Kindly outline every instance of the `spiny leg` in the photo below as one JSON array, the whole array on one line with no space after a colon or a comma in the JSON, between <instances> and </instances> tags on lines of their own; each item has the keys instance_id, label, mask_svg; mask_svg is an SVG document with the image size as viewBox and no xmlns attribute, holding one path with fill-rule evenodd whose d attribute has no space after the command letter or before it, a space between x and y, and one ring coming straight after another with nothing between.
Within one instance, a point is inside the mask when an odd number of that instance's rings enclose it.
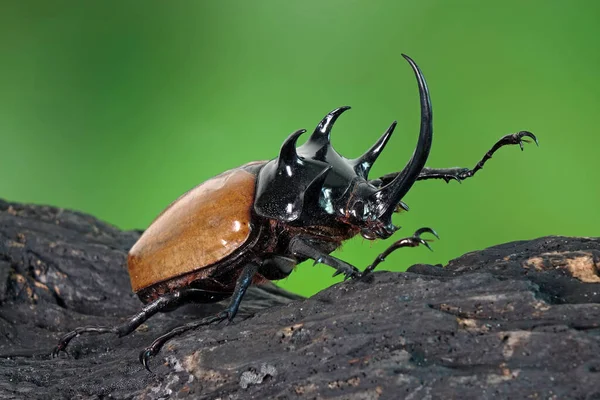
<instances>
[{"instance_id":1,"label":"spiny leg","mask_svg":"<svg viewBox=\"0 0 600 400\"><path fill-rule=\"evenodd\" d=\"M460 181L468 178L474 176L476 172L483 168L484 165L492 156L497 150L506 145L514 145L518 144L522 152L524 149L523 142L528 143L530 142L523 137L529 137L539 146L538 140L533 133L526 131L521 131L517 133L506 135L497 142L494 145L475 166L473 169L464 168L426 169L419 175L418 180L433 179L443 179L447 182L452 179Z\"/></svg>"},{"instance_id":2,"label":"spiny leg","mask_svg":"<svg viewBox=\"0 0 600 400\"><path fill-rule=\"evenodd\" d=\"M161 311L178 307L200 296L209 297L213 297L212 301L218 301L223 298L228 297L229 294L225 294L216 292L209 292L204 290L193 288L185 288L162 296L143 307L141 311L134 315L122 324L112 327L80 327L64 335L52 352L52 357L56 357L60 352L65 350L71 340L83 333L96 333L100 334L107 333L113 333L120 337L126 336L131 333L144 322L153 315Z\"/></svg>"},{"instance_id":3,"label":"spiny leg","mask_svg":"<svg viewBox=\"0 0 600 400\"><path fill-rule=\"evenodd\" d=\"M416 180L438 179L442 179L448 182L452 180L462 181L475 175L476 172L483 168L484 164L489 160L496 151L502 147L508 145L519 145L522 151L524 148L522 143L531 143L524 137L529 137L539 146L538 140L533 133L526 131L521 131L517 133L506 135L497 142L494 145L475 166L473 169L457 167L453 168L430 168L424 167ZM391 173L379 178L382 184L386 184L392 180L399 173Z\"/></svg>"},{"instance_id":4,"label":"spiny leg","mask_svg":"<svg viewBox=\"0 0 600 400\"><path fill-rule=\"evenodd\" d=\"M237 281L235 289L228 307L223 311L216 315L204 318L198 321L191 322L175 328L154 340L151 345L146 348L141 352L139 357L140 361L149 372L150 370L148 363L149 358L156 355L167 341L174 337L178 336L187 331L196 329L202 326L204 326L227 319L232 322L238 310L242 299L249 286L251 285L253 277L258 269L258 265L254 263L250 263L244 268Z\"/></svg>"},{"instance_id":5,"label":"spiny leg","mask_svg":"<svg viewBox=\"0 0 600 400\"><path fill-rule=\"evenodd\" d=\"M428 243L427 244L428 240L420 238L421 234L426 233L430 233L439 239L439 237L436 232L432 229L428 228L421 228L415 232L413 236L401 239L395 242L390 246L382 253L377 256L373 263L366 268L361 276L365 276L371 273L380 263L384 261L386 257L396 250L402 247L416 247L420 245L424 245L430 250L432 250Z\"/></svg>"},{"instance_id":6,"label":"spiny leg","mask_svg":"<svg viewBox=\"0 0 600 400\"><path fill-rule=\"evenodd\" d=\"M305 239L299 238L294 238L289 245L289 249L293 255L309 258L314 260L314 265L321 263L332 267L336 269L336 271L333 275L334 277L341 274L344 274L344 279L360 277L361 273L360 270L350 264L332 256L319 249L316 245Z\"/></svg>"}]
</instances>

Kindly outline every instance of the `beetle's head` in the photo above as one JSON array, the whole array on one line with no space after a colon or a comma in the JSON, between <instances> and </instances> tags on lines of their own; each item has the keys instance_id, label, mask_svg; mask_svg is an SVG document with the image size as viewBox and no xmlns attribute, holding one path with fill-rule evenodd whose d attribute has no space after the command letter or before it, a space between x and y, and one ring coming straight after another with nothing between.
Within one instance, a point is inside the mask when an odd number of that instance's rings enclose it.
<instances>
[{"instance_id":1,"label":"beetle's head","mask_svg":"<svg viewBox=\"0 0 600 400\"><path fill-rule=\"evenodd\" d=\"M382 203L375 197L379 189L369 181L358 178L348 193L341 201L346 203L346 208L339 207L339 218L349 224L359 228L363 237L371 240L379 238L386 238L392 235L398 228L392 224L391 215L387 216L382 214ZM400 201L401 208L407 209L406 205ZM394 210L398 210L397 206Z\"/></svg>"},{"instance_id":2,"label":"beetle's head","mask_svg":"<svg viewBox=\"0 0 600 400\"><path fill-rule=\"evenodd\" d=\"M296 147L297 140L306 130L300 130L291 134L282 145L279 157L267 163L259 172L254 209L258 215L295 224L323 226L338 223L351 225L359 229L366 239L387 238L398 229L391 222L392 214L400 209L408 209L401 200L414 183L425 164L430 150L432 138L432 113L427 86L421 71L409 57L405 56L414 71L418 81L421 109L421 124L417 147L404 169L384 186L379 179L369 180L369 171L389 140L396 125L395 121L375 144L363 155L355 159L347 159L335 151L330 142L330 132L337 118L351 107L340 107L327 114L306 142L301 147Z\"/></svg>"}]
</instances>

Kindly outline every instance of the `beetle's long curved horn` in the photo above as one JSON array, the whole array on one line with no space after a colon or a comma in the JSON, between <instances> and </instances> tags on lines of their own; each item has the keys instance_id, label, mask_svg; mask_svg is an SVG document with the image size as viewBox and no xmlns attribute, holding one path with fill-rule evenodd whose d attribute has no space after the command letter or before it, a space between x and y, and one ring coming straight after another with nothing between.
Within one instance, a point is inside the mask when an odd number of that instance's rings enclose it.
<instances>
[{"instance_id":1,"label":"beetle's long curved horn","mask_svg":"<svg viewBox=\"0 0 600 400\"><path fill-rule=\"evenodd\" d=\"M366 152L361 156L357 158L350 161L353 166L356 173L365 179L367 179L370 170L374 163L385 147L391 136L398 122L394 121L391 125L386 131L372 147Z\"/></svg>"},{"instance_id":2,"label":"beetle's long curved horn","mask_svg":"<svg viewBox=\"0 0 600 400\"><path fill-rule=\"evenodd\" d=\"M298 163L299 159L296 149L296 144L299 136L306 132L304 128L291 133L288 137L284 142L281 147L279 156L277 161L278 169L285 169L286 166L294 165Z\"/></svg>"},{"instance_id":3,"label":"beetle's long curved horn","mask_svg":"<svg viewBox=\"0 0 600 400\"><path fill-rule=\"evenodd\" d=\"M417 146L411 158L403 170L388 184L371 196L378 206L379 210L379 217L391 217L396 206L413 185L424 166L428 157L430 150L433 136L432 115L432 111L429 93L425 79L419 68L411 58L404 54L401 55L408 61L414 72L417 79L420 97L421 118L420 127L420 131Z\"/></svg>"},{"instance_id":4,"label":"beetle's long curved horn","mask_svg":"<svg viewBox=\"0 0 600 400\"><path fill-rule=\"evenodd\" d=\"M336 121L341 114L352 107L347 106L343 106L335 109L326 115L320 122L317 126L315 130L305 144L310 144L315 145L320 147L326 145L330 144L330 133L333 126Z\"/></svg>"}]
</instances>

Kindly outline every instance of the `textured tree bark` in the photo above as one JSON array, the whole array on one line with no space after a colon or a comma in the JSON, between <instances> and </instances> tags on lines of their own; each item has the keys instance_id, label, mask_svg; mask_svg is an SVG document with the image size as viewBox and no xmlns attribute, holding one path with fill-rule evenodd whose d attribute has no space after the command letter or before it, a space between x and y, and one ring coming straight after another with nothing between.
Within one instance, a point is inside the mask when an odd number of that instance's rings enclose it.
<instances>
[{"instance_id":1,"label":"textured tree bark","mask_svg":"<svg viewBox=\"0 0 600 400\"><path fill-rule=\"evenodd\" d=\"M247 399L330 398L341 399L508 398L600 398L600 238L551 237L509 243L467 254L445 266L415 265L405 273L377 272L371 282L348 282L336 285L307 300L269 285L251 289L235 324L210 326L172 340L152 362L153 373L149 373L138 363L138 352L169 328L219 311L223 305L189 306L153 317L130 336L91 335L75 338L68 349L70 355L52 359L49 352L63 333L82 325L114 325L140 309L141 304L131 292L125 265L126 252L139 236L139 232L124 232L85 214L55 208L0 202L0 399L199 398Z\"/></svg>"}]
</instances>

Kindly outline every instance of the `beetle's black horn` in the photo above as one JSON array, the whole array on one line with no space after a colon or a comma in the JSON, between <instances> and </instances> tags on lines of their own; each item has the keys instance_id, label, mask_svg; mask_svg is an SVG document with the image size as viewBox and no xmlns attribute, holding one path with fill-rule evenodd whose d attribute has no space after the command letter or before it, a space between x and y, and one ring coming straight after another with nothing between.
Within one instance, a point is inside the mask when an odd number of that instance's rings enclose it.
<instances>
[{"instance_id":1,"label":"beetle's black horn","mask_svg":"<svg viewBox=\"0 0 600 400\"><path fill-rule=\"evenodd\" d=\"M350 161L352 164L356 173L365 179L367 179L370 170L374 163L385 147L393 132L396 126L397 122L395 120L391 125L375 144L365 153L360 157Z\"/></svg>"},{"instance_id":2,"label":"beetle's black horn","mask_svg":"<svg viewBox=\"0 0 600 400\"><path fill-rule=\"evenodd\" d=\"M390 218L396 206L413 185L424 166L428 157L430 150L433 136L432 117L432 109L427 85L422 73L414 61L409 57L403 54L402 56L408 61L416 76L418 83L420 98L421 117L420 130L417 146L411 158L403 170L387 185L380 189L372 195L374 200L378 205L380 218Z\"/></svg>"},{"instance_id":3,"label":"beetle's black horn","mask_svg":"<svg viewBox=\"0 0 600 400\"><path fill-rule=\"evenodd\" d=\"M333 167L330 165L320 172L307 186L304 190L302 194L303 204L303 208L308 210L312 210L313 208L305 206L309 203L312 203L314 206L318 204L322 189L328 174Z\"/></svg>"},{"instance_id":4,"label":"beetle's black horn","mask_svg":"<svg viewBox=\"0 0 600 400\"><path fill-rule=\"evenodd\" d=\"M280 152L278 159L278 170L285 170L285 167L297 164L299 161L299 157L296 150L296 144L299 136L306 132L303 128L292 133L288 137L284 142L281 147Z\"/></svg>"},{"instance_id":5,"label":"beetle's black horn","mask_svg":"<svg viewBox=\"0 0 600 400\"><path fill-rule=\"evenodd\" d=\"M320 147L330 144L330 133L333 126L335 122L342 113L351 108L352 107L347 106L343 106L335 109L326 115L317 126L315 130L307 141L306 144L314 145Z\"/></svg>"}]
</instances>

